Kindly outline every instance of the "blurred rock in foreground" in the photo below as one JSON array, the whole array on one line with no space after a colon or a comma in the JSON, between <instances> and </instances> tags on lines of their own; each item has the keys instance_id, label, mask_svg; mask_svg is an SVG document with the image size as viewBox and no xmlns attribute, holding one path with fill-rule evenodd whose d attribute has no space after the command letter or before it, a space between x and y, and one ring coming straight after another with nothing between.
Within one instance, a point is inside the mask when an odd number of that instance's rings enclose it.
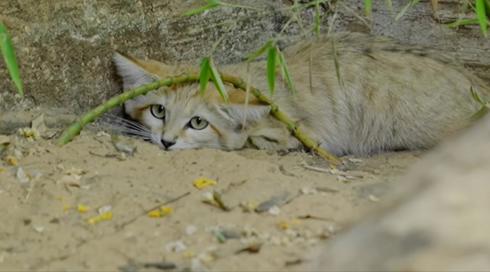
<instances>
[{"instance_id":1,"label":"blurred rock in foreground","mask_svg":"<svg viewBox=\"0 0 490 272\"><path fill-rule=\"evenodd\" d=\"M361 222L329 242L327 246L316 253L317 257L311 257L314 265L309 269L340 271L490 271L490 263L490 115L472 129L454 140L448 142L419 162L406 177L401 180L399 189L394 200L387 202L382 211L367 217Z\"/></svg>"}]
</instances>

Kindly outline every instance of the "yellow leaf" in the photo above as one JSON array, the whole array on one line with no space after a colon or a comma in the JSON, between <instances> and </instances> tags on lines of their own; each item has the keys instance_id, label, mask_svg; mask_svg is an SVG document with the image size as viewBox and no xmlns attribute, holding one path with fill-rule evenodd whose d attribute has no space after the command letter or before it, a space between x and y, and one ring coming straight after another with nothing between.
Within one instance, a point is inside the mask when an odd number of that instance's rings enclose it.
<instances>
[{"instance_id":1,"label":"yellow leaf","mask_svg":"<svg viewBox=\"0 0 490 272\"><path fill-rule=\"evenodd\" d=\"M67 212L73 207L69 204L65 204L67 203L63 204L63 211L66 212Z\"/></svg>"},{"instance_id":2,"label":"yellow leaf","mask_svg":"<svg viewBox=\"0 0 490 272\"><path fill-rule=\"evenodd\" d=\"M148 216L151 218L157 218L161 217L161 213L160 210L156 209L157 210L153 210L148 212Z\"/></svg>"},{"instance_id":3,"label":"yellow leaf","mask_svg":"<svg viewBox=\"0 0 490 272\"><path fill-rule=\"evenodd\" d=\"M285 220L279 221L277 225L280 229L285 230L289 229L293 227L301 224L301 221L300 221L296 219L291 219L293 220Z\"/></svg>"},{"instance_id":4,"label":"yellow leaf","mask_svg":"<svg viewBox=\"0 0 490 272\"><path fill-rule=\"evenodd\" d=\"M216 185L217 183L216 181L208 178L196 178L198 179L194 180L193 185L198 189L203 189L207 187Z\"/></svg>"},{"instance_id":5,"label":"yellow leaf","mask_svg":"<svg viewBox=\"0 0 490 272\"><path fill-rule=\"evenodd\" d=\"M14 157L9 155L4 158L5 162L8 162L6 163L12 166L17 166L18 164L18 160Z\"/></svg>"},{"instance_id":6,"label":"yellow leaf","mask_svg":"<svg viewBox=\"0 0 490 272\"><path fill-rule=\"evenodd\" d=\"M188 250L186 251L184 251L182 255L185 258L191 259L191 258L195 257L196 254L192 251Z\"/></svg>"},{"instance_id":7,"label":"yellow leaf","mask_svg":"<svg viewBox=\"0 0 490 272\"><path fill-rule=\"evenodd\" d=\"M173 210L171 207L167 207L163 206L160 209L160 210L162 214L162 216L165 216L170 214L174 211Z\"/></svg>"},{"instance_id":8,"label":"yellow leaf","mask_svg":"<svg viewBox=\"0 0 490 272\"><path fill-rule=\"evenodd\" d=\"M148 216L151 218L159 218L164 217L172 213L173 212L173 208L169 207L163 206L158 209L152 210L148 212Z\"/></svg>"},{"instance_id":9,"label":"yellow leaf","mask_svg":"<svg viewBox=\"0 0 490 272\"><path fill-rule=\"evenodd\" d=\"M89 224L93 224L92 225L99 223L103 221L107 221L112 220L112 217L113 215L111 211L107 211L109 212L105 212L98 215L90 218L87 220Z\"/></svg>"},{"instance_id":10,"label":"yellow leaf","mask_svg":"<svg viewBox=\"0 0 490 272\"><path fill-rule=\"evenodd\" d=\"M90 210L90 207L87 206L83 204L78 204L77 208L78 212L83 213L84 213Z\"/></svg>"}]
</instances>

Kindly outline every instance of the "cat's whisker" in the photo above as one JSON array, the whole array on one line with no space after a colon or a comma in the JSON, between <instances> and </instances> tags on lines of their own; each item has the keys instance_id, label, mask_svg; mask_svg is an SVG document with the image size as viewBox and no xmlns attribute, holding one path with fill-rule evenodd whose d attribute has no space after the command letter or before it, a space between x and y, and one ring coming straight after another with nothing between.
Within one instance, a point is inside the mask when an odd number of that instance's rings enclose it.
<instances>
[{"instance_id":1,"label":"cat's whisker","mask_svg":"<svg viewBox=\"0 0 490 272\"><path fill-rule=\"evenodd\" d=\"M149 140L150 142L155 143L160 143L160 139L158 139L156 135L152 134L151 133L151 138Z\"/></svg>"},{"instance_id":2,"label":"cat's whisker","mask_svg":"<svg viewBox=\"0 0 490 272\"><path fill-rule=\"evenodd\" d=\"M139 124L134 124L136 123L132 122L122 119L111 119L113 120L106 119L102 119L101 122L102 124L112 126L122 127L134 130L151 132L150 131L147 127L146 127Z\"/></svg>"},{"instance_id":3,"label":"cat's whisker","mask_svg":"<svg viewBox=\"0 0 490 272\"><path fill-rule=\"evenodd\" d=\"M113 127L116 128L129 130L134 131L139 131L148 133L152 133L151 132L148 128L144 127L133 126L126 123L116 121L114 122L103 122L105 126Z\"/></svg>"},{"instance_id":4,"label":"cat's whisker","mask_svg":"<svg viewBox=\"0 0 490 272\"><path fill-rule=\"evenodd\" d=\"M145 137L149 137L152 135L151 132L128 128L126 127L121 127L112 125L108 127L110 128L109 129L116 132L124 134L128 134Z\"/></svg>"},{"instance_id":5,"label":"cat's whisker","mask_svg":"<svg viewBox=\"0 0 490 272\"><path fill-rule=\"evenodd\" d=\"M148 141L152 141L153 137L151 130L144 126L140 124L135 122L118 116L112 115L107 115L99 120L99 124L103 126L104 129L118 134L122 134L128 136L133 136Z\"/></svg>"},{"instance_id":6,"label":"cat's whisker","mask_svg":"<svg viewBox=\"0 0 490 272\"><path fill-rule=\"evenodd\" d=\"M140 123L118 116L111 114L107 114L103 116L102 120L108 122L108 123L112 123L117 122L117 123L126 125L139 128L144 130L148 130L149 129Z\"/></svg>"}]
</instances>

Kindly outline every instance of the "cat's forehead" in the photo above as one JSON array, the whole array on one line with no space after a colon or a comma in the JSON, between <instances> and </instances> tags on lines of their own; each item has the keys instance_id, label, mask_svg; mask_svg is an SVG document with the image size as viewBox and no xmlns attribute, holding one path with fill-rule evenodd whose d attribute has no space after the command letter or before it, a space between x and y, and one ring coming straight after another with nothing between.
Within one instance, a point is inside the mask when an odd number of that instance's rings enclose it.
<instances>
[{"instance_id":1,"label":"cat's forehead","mask_svg":"<svg viewBox=\"0 0 490 272\"><path fill-rule=\"evenodd\" d=\"M183 86L176 88L171 88L166 90L162 98L166 107L172 111L176 111L184 113L191 113L202 108L205 104L205 98L200 94L198 86L191 85L187 86Z\"/></svg>"}]
</instances>

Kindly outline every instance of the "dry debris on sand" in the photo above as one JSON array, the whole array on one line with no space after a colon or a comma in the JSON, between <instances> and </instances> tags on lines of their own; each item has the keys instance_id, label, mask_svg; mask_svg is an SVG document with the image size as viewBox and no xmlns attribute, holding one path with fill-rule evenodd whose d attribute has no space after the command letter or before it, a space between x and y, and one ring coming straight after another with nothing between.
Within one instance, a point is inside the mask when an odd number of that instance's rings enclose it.
<instances>
[{"instance_id":1,"label":"dry debris on sand","mask_svg":"<svg viewBox=\"0 0 490 272\"><path fill-rule=\"evenodd\" d=\"M305 254L323 240L329 239L348 222L382 201L395 181L418 157L418 153L409 152L389 153L363 159L351 158L352 165L349 171L328 172L324 161L305 153L280 154L254 150L227 152L216 150L191 150L166 152L153 145L138 140L112 137L106 133L85 131L71 143L62 147L56 145L52 134L22 130L15 135L0 135L0 204L2 208L0 230L0 270L104 270L135 271L175 269L208 270L294 270L312 258Z\"/></svg>"}]
</instances>

